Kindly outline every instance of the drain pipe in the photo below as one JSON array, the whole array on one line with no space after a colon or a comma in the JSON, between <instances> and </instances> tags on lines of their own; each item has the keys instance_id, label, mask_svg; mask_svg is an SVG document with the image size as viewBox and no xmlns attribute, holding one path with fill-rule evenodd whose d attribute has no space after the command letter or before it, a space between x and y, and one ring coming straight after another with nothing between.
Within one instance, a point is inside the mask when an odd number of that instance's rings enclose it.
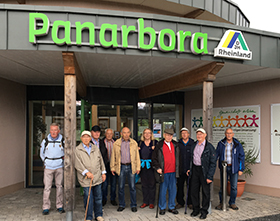
<instances>
[{"instance_id":1,"label":"drain pipe","mask_svg":"<svg viewBox=\"0 0 280 221\"><path fill-rule=\"evenodd\" d=\"M223 188L222 192L223 194L222 198L223 196L222 200L223 198L222 203L222 209L223 211L227 211L226 205L227 197L226 193L227 181L227 163L226 161L222 161L223 175Z\"/></svg>"}]
</instances>

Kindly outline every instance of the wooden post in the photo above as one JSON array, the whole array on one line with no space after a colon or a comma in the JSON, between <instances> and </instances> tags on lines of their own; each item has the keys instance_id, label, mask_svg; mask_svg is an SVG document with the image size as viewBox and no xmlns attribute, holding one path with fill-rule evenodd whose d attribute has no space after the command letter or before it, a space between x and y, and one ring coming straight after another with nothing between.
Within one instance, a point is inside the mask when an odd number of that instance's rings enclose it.
<instances>
[{"instance_id":1,"label":"wooden post","mask_svg":"<svg viewBox=\"0 0 280 221\"><path fill-rule=\"evenodd\" d=\"M92 105L92 109L91 113L92 119L92 126L98 125L98 106L96 105Z\"/></svg>"},{"instance_id":2,"label":"wooden post","mask_svg":"<svg viewBox=\"0 0 280 221\"><path fill-rule=\"evenodd\" d=\"M75 204L75 179L74 156L74 152L76 145L76 75L69 75L65 74L65 78L64 86L65 90L64 107L64 116L65 114L64 123L64 129L65 145L64 150L65 154L64 161L64 193L66 216L66 220L73 220L73 212Z\"/></svg>"},{"instance_id":3,"label":"wooden post","mask_svg":"<svg viewBox=\"0 0 280 221\"><path fill-rule=\"evenodd\" d=\"M120 132L121 130L121 122L120 111L120 107L118 104L116 108L117 122L117 131Z\"/></svg>"}]
</instances>

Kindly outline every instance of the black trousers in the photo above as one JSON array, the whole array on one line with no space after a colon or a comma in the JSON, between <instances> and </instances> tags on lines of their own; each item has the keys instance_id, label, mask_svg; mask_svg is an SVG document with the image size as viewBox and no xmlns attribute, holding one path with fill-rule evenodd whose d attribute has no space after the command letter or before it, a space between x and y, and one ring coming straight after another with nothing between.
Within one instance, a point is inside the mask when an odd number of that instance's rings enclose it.
<instances>
[{"instance_id":1,"label":"black trousers","mask_svg":"<svg viewBox=\"0 0 280 221\"><path fill-rule=\"evenodd\" d=\"M177 193L176 197L177 203L183 206L185 205L184 188L185 182L187 186L188 181L188 177L184 172L182 175L181 173L178 179L177 177ZM189 189L187 195L188 193L187 205L191 205L192 204L191 195L190 196L191 191L190 184L190 180L189 182Z\"/></svg>"},{"instance_id":2,"label":"black trousers","mask_svg":"<svg viewBox=\"0 0 280 221\"><path fill-rule=\"evenodd\" d=\"M192 190L191 195L193 206L193 210L197 212L201 211L201 214L208 214L208 210L210 202L210 184L207 184L207 183L203 175L202 167L193 165L192 169L191 188ZM200 209L200 187L202 187L202 206Z\"/></svg>"},{"instance_id":3,"label":"black trousers","mask_svg":"<svg viewBox=\"0 0 280 221\"><path fill-rule=\"evenodd\" d=\"M143 203L148 204L154 204L155 200L156 186L156 182L154 174L154 170L152 168L148 169L145 167L143 168L141 168L141 173L140 173L142 188L143 199Z\"/></svg>"}]
</instances>

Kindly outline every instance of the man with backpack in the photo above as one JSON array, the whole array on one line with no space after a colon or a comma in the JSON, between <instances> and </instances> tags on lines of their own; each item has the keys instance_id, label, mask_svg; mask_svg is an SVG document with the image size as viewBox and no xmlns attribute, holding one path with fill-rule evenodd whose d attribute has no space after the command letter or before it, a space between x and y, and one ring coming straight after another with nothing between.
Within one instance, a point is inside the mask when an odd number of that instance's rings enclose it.
<instances>
[{"instance_id":1,"label":"man with backpack","mask_svg":"<svg viewBox=\"0 0 280 221\"><path fill-rule=\"evenodd\" d=\"M64 139L60 133L60 129L58 123L52 123L50 126L50 134L42 141L40 149L40 156L44 164L44 182L43 203L43 207L42 205L43 210L42 215L48 215L50 210L51 204L49 197L51 192L53 178L55 178L56 192L56 208L59 213L64 213L63 204L63 179L64 157Z\"/></svg>"}]
</instances>

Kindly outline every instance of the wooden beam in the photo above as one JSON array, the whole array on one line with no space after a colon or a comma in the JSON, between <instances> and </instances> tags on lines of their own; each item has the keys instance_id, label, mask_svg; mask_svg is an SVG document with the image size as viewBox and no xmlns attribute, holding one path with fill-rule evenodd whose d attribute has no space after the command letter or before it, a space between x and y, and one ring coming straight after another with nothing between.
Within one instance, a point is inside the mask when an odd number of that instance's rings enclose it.
<instances>
[{"instance_id":1,"label":"wooden beam","mask_svg":"<svg viewBox=\"0 0 280 221\"><path fill-rule=\"evenodd\" d=\"M92 115L92 126L98 125L98 106L96 105L92 105L91 111Z\"/></svg>"},{"instance_id":2,"label":"wooden beam","mask_svg":"<svg viewBox=\"0 0 280 221\"><path fill-rule=\"evenodd\" d=\"M26 4L26 0L18 0L16 1L20 4Z\"/></svg>"},{"instance_id":3,"label":"wooden beam","mask_svg":"<svg viewBox=\"0 0 280 221\"><path fill-rule=\"evenodd\" d=\"M85 97L87 92L87 86L82 75L80 68L75 55L73 52L62 52L64 65L64 72L65 74L69 74L76 75L76 80L77 85L76 86L78 94L82 97Z\"/></svg>"},{"instance_id":4,"label":"wooden beam","mask_svg":"<svg viewBox=\"0 0 280 221\"><path fill-rule=\"evenodd\" d=\"M64 81L64 113L64 136L65 140L64 153L65 154L64 159L64 198L66 214L67 217L73 217L73 213L75 204L75 183L76 179L75 179L74 156L74 152L76 145L76 75L69 74L65 74Z\"/></svg>"},{"instance_id":5,"label":"wooden beam","mask_svg":"<svg viewBox=\"0 0 280 221\"><path fill-rule=\"evenodd\" d=\"M201 9L197 9L193 11L184 15L183 17L188 18L194 19L198 17L199 15L203 14L205 10Z\"/></svg>"},{"instance_id":6,"label":"wooden beam","mask_svg":"<svg viewBox=\"0 0 280 221\"><path fill-rule=\"evenodd\" d=\"M143 87L139 89L139 98L142 99L162 94L182 89L201 84L205 81L213 81L215 80L215 76L224 65L224 63L218 62L212 62L210 63L205 65L178 75L147 86Z\"/></svg>"},{"instance_id":7,"label":"wooden beam","mask_svg":"<svg viewBox=\"0 0 280 221\"><path fill-rule=\"evenodd\" d=\"M117 131L120 132L121 130L121 122L120 111L120 107L118 104L116 107L117 122Z\"/></svg>"}]
</instances>

